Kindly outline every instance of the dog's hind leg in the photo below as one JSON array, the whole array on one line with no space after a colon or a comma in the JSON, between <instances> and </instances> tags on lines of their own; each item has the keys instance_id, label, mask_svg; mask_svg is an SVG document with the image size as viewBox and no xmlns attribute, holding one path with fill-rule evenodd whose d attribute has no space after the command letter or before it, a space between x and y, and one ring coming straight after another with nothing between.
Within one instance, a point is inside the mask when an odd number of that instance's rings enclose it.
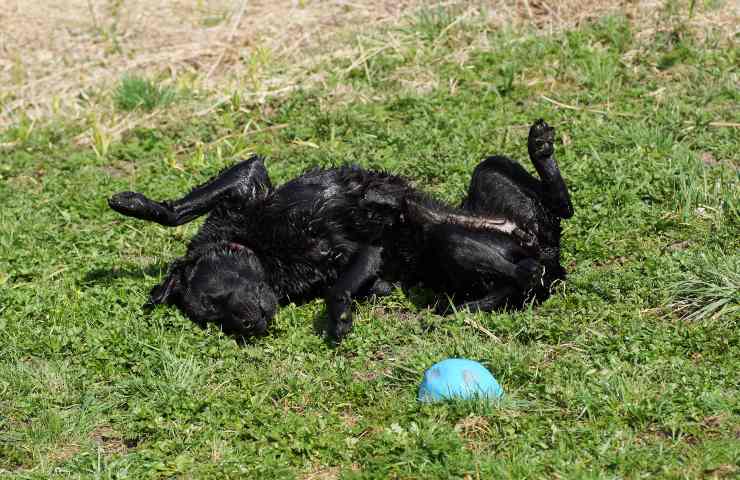
<instances>
[{"instance_id":1,"label":"dog's hind leg","mask_svg":"<svg viewBox=\"0 0 740 480\"><path fill-rule=\"evenodd\" d=\"M530 129L528 139L528 151L532 162L542 181L542 188L543 204L553 213L559 217L565 219L572 217L574 212L569 193L554 157L554 129L541 119L535 122Z\"/></svg>"},{"instance_id":2,"label":"dog's hind leg","mask_svg":"<svg viewBox=\"0 0 740 480\"><path fill-rule=\"evenodd\" d=\"M160 202L152 200L138 192L122 192L114 195L107 201L110 207L121 214L158 223L165 226L175 226L184 224L212 210L221 201L247 201L269 193L272 188L267 171L261 158L256 155L249 159L226 169L180 199Z\"/></svg>"},{"instance_id":3,"label":"dog's hind leg","mask_svg":"<svg viewBox=\"0 0 740 480\"><path fill-rule=\"evenodd\" d=\"M542 120L537 120L530 129L528 140L528 149L531 160L539 175L540 179L535 178L517 162L502 156L491 156L480 163L474 170L467 196L461 207L465 210L482 216L501 216L519 220L523 227L532 227L533 223L539 222L546 211L559 218L570 218L574 213L567 187L562 177L554 156L554 130Z\"/></svg>"},{"instance_id":4,"label":"dog's hind leg","mask_svg":"<svg viewBox=\"0 0 740 480\"><path fill-rule=\"evenodd\" d=\"M411 197L407 197L404 202L404 216L408 222L428 228L441 225L455 225L471 231L488 232L497 232L509 235L525 248L532 249L537 247L537 238L524 230L512 220L502 215L481 215L464 209L460 210L448 210L437 208L433 205L428 205L418 199Z\"/></svg>"}]
</instances>

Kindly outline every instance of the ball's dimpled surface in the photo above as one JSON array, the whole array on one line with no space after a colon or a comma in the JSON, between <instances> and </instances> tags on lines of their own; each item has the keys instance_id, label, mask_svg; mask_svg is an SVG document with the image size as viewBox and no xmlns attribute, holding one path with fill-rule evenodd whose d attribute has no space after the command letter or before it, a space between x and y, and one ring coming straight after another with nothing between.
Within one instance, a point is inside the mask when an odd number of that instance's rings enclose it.
<instances>
[{"instance_id":1,"label":"ball's dimpled surface","mask_svg":"<svg viewBox=\"0 0 740 480\"><path fill-rule=\"evenodd\" d=\"M468 399L475 398L495 399L503 397L503 390L491 373L480 363L465 359L446 359L435 364L426 371L418 395L419 401L429 403L452 399Z\"/></svg>"}]
</instances>

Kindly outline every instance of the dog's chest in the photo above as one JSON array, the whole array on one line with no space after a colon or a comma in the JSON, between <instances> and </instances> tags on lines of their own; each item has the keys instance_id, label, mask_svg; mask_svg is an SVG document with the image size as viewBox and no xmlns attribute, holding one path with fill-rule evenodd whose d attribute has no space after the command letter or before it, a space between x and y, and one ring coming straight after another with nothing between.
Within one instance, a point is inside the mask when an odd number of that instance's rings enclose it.
<instances>
[{"instance_id":1,"label":"dog's chest","mask_svg":"<svg viewBox=\"0 0 740 480\"><path fill-rule=\"evenodd\" d=\"M281 214L276 213L274 218L266 218L263 211L263 215L246 219L231 240L245 245L257 253L268 274L279 297L294 299L314 296L320 293L323 288L335 282L358 248L357 242L349 238L343 226L333 221L319 210L313 209L287 209Z\"/></svg>"},{"instance_id":2,"label":"dog's chest","mask_svg":"<svg viewBox=\"0 0 740 480\"><path fill-rule=\"evenodd\" d=\"M326 268L345 264L357 248L357 244L348 238L348 233L343 225L320 213L310 212L298 212L287 215L281 225L276 225L269 235L268 244L279 248L275 253L286 261L303 264L309 264L317 268Z\"/></svg>"}]
</instances>

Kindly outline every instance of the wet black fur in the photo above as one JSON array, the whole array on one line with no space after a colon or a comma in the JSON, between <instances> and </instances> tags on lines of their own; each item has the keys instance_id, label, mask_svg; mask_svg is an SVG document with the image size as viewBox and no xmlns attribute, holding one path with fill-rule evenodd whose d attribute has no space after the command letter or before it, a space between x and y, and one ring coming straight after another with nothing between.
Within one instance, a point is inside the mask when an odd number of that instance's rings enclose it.
<instances>
[{"instance_id":1,"label":"wet black fur","mask_svg":"<svg viewBox=\"0 0 740 480\"><path fill-rule=\"evenodd\" d=\"M229 168L178 201L155 202L136 192L122 192L109 199L110 206L123 214L172 226L184 223L210 211L202 228L189 244L187 254L173 263L165 280L152 290L148 305L175 304L197 323L216 322L228 332L243 336L263 334L280 303L326 297L330 335L338 340L351 330L351 303L354 298L390 292L390 283L399 282L406 287L420 284L438 293L445 308L450 297L458 308L490 310L505 306L518 307L530 299L545 300L553 283L566 275L560 264L560 221L573 215L568 193L552 154L554 135L552 129L539 120L530 130L529 153L541 179L535 178L514 161L504 157L490 157L476 167L467 196L459 209L444 205L412 187L405 179L386 173L347 167L309 171L274 190L261 158L255 157Z\"/></svg>"}]
</instances>

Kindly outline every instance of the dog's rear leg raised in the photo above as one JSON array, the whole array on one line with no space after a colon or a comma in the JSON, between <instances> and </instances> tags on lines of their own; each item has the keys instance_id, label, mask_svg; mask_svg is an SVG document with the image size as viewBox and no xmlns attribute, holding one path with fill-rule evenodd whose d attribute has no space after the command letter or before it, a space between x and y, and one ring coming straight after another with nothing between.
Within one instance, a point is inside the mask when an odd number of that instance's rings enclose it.
<instances>
[{"instance_id":1,"label":"dog's rear leg raised","mask_svg":"<svg viewBox=\"0 0 740 480\"><path fill-rule=\"evenodd\" d=\"M542 181L543 204L557 216L564 219L572 217L574 212L569 193L554 157L554 144L555 136L554 129L541 119L535 122L530 129L528 140L528 151L532 162Z\"/></svg>"},{"instance_id":2,"label":"dog's rear leg raised","mask_svg":"<svg viewBox=\"0 0 740 480\"><path fill-rule=\"evenodd\" d=\"M491 215L483 216L463 210L450 212L436 209L427 205L415 198L407 197L404 201L404 216L409 222L429 228L438 225L455 225L473 231L487 231L503 233L509 235L523 247L529 249L537 248L537 237L519 227L514 221L500 215Z\"/></svg>"},{"instance_id":3,"label":"dog's rear leg raised","mask_svg":"<svg viewBox=\"0 0 740 480\"><path fill-rule=\"evenodd\" d=\"M218 203L227 199L248 200L269 193L272 188L267 171L261 158L256 155L249 159L226 169L180 199L160 202L152 200L138 192L122 192L114 195L108 201L110 207L121 214L158 223L165 226L175 226L184 224L212 210Z\"/></svg>"}]
</instances>

